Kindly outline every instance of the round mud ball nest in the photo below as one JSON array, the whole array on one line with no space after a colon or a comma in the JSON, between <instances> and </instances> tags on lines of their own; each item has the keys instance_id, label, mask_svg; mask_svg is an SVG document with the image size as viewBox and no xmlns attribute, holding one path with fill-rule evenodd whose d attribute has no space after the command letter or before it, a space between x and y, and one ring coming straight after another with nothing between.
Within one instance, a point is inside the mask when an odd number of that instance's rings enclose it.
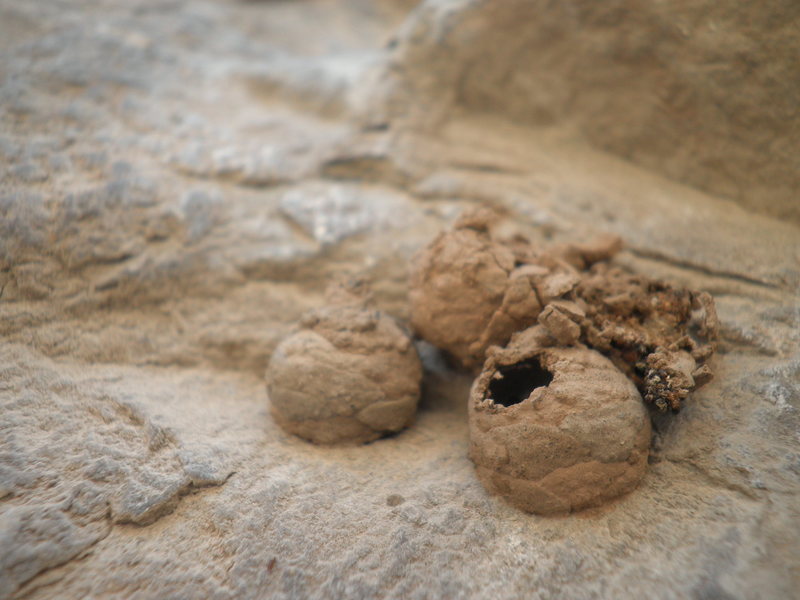
<instances>
[{"instance_id":1,"label":"round mud ball nest","mask_svg":"<svg viewBox=\"0 0 800 600\"><path fill-rule=\"evenodd\" d=\"M515 336L507 349L492 349L483 370L473 385L469 406L470 456L476 467L478 477L486 488L524 511L540 514L566 513L600 505L634 489L646 471L651 429L648 413L636 388L607 358L597 352L583 347L563 348L542 348L531 342L537 327Z\"/></svg>"},{"instance_id":2,"label":"round mud ball nest","mask_svg":"<svg viewBox=\"0 0 800 600\"><path fill-rule=\"evenodd\" d=\"M279 344L272 357L266 374L267 386L273 418L286 431L317 444L355 444L369 442L388 434L402 430L413 422L420 393L422 369L416 350L409 337L392 318L368 307L368 301L344 292L340 289L329 294L332 304L312 311L303 317L298 331Z\"/></svg>"},{"instance_id":3,"label":"round mud ball nest","mask_svg":"<svg viewBox=\"0 0 800 600\"><path fill-rule=\"evenodd\" d=\"M454 230L441 233L421 252L416 256L412 264L409 295L412 327L417 335L444 351L460 366L472 370L477 370L483 362L486 349L493 344L506 344L512 333L535 323L541 307L528 277L511 277L515 267L515 256L512 249L492 239L488 228L494 217L492 211L479 209L465 214L456 224Z\"/></svg>"},{"instance_id":4,"label":"round mud ball nest","mask_svg":"<svg viewBox=\"0 0 800 600\"><path fill-rule=\"evenodd\" d=\"M500 217L486 206L465 212L452 231L443 232L416 256L412 264L409 295L412 328L416 334L448 354L458 366L477 372L483 363L487 349L494 345L505 345L514 333L535 324L544 308L553 301L574 299L574 289L581 279L581 271L598 262L610 259L621 248L621 239L610 234L585 242L538 247L522 236L502 240L493 238L489 229ZM563 345L569 345L581 332L574 320L572 302L551 306L545 316L545 323Z\"/></svg>"}]
</instances>

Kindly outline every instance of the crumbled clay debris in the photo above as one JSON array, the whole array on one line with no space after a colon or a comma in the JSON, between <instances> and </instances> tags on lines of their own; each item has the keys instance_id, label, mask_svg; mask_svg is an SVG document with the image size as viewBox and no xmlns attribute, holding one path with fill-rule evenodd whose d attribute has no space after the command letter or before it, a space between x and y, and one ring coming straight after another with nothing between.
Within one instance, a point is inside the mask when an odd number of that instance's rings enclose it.
<instances>
[{"instance_id":1,"label":"crumbled clay debris","mask_svg":"<svg viewBox=\"0 0 800 600\"><path fill-rule=\"evenodd\" d=\"M312 311L302 318L298 331L282 342L273 354L266 376L273 417L284 430L310 441L321 444L365 443L404 428L413 422L419 397L422 369L416 350L410 339L391 318L369 307L368 294L362 282L349 282L329 289L326 306Z\"/></svg>"},{"instance_id":2,"label":"crumbled clay debris","mask_svg":"<svg viewBox=\"0 0 800 600\"><path fill-rule=\"evenodd\" d=\"M584 243L561 244L539 249L525 239L495 240L489 231L494 216L487 209L479 209L463 216L452 231L442 233L416 257L412 268L410 292L412 327L419 336L448 353L459 365L473 371L480 367L491 345L505 346L512 334L538 322L557 345L565 347L582 344L602 352L637 385L645 401L661 409L679 410L688 393L710 380L712 374L707 362L713 352L718 326L712 297L705 293L677 288L609 266L607 261L622 247L620 238L609 234Z\"/></svg>"},{"instance_id":3,"label":"crumbled clay debris","mask_svg":"<svg viewBox=\"0 0 800 600\"><path fill-rule=\"evenodd\" d=\"M546 347L551 339L540 324L514 336L507 348L492 348L483 370L473 385L469 404L470 456L485 487L523 510L540 514L564 513L599 505L634 489L646 471L650 434L650 419L635 387L608 359L597 352L583 347Z\"/></svg>"},{"instance_id":4,"label":"crumbled clay debris","mask_svg":"<svg viewBox=\"0 0 800 600\"><path fill-rule=\"evenodd\" d=\"M713 300L707 293L678 288L638 275L631 274L605 264L598 264L583 277L574 294L587 305L587 317L581 320L584 343L604 353L627 375L635 382L645 400L662 410L678 411L690 392L708 382L713 375L707 362L713 353L718 329L718 322Z\"/></svg>"}]
</instances>

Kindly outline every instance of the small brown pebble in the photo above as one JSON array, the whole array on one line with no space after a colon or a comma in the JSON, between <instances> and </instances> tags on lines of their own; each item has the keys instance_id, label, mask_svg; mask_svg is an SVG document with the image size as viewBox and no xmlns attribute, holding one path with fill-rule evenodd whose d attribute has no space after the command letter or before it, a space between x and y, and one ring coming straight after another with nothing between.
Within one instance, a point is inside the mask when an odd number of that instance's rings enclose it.
<instances>
[{"instance_id":1,"label":"small brown pebble","mask_svg":"<svg viewBox=\"0 0 800 600\"><path fill-rule=\"evenodd\" d=\"M391 507L395 507L405 502L405 498L398 494L390 494L386 499L386 504Z\"/></svg>"},{"instance_id":2,"label":"small brown pebble","mask_svg":"<svg viewBox=\"0 0 800 600\"><path fill-rule=\"evenodd\" d=\"M576 272L562 271L560 272L554 272L544 277L536 286L541 300L545 305L556 299L561 298L574 289L581 279Z\"/></svg>"},{"instance_id":3,"label":"small brown pebble","mask_svg":"<svg viewBox=\"0 0 800 600\"><path fill-rule=\"evenodd\" d=\"M579 340L581 331L580 325L551 303L547 305L538 317L539 323L545 327L550 335L562 346L567 346L574 345Z\"/></svg>"},{"instance_id":4,"label":"small brown pebble","mask_svg":"<svg viewBox=\"0 0 800 600\"><path fill-rule=\"evenodd\" d=\"M701 387L713 379L713 373L708 365L704 364L691 373L697 388Z\"/></svg>"}]
</instances>

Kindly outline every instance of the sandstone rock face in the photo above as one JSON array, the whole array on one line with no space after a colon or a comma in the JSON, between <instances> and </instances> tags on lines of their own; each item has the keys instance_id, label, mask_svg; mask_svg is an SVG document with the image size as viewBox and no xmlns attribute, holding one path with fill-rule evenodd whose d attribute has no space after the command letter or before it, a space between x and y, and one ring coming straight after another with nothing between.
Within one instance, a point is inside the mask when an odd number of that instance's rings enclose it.
<instances>
[{"instance_id":1,"label":"sandstone rock face","mask_svg":"<svg viewBox=\"0 0 800 600\"><path fill-rule=\"evenodd\" d=\"M599 505L634 489L645 473L650 442L650 420L641 398L632 383L606 358L594 351L583 348L540 348L522 331L505 350L494 350L473 386L469 406L470 432L470 453L479 477L487 488L523 510L540 514L564 513Z\"/></svg>"},{"instance_id":2,"label":"sandstone rock face","mask_svg":"<svg viewBox=\"0 0 800 600\"><path fill-rule=\"evenodd\" d=\"M590 0L570 0L556 4L540 1L519 0L497 3L474 0L451 2L425 2L399 38L396 63L427 125L458 107L472 111L498 113L539 127L568 126L593 145L675 179L734 200L755 211L800 222L797 201L800 116L795 109L800 69L794 59L800 48L796 32L800 10L793 0L777 0L750 6L707 1L690 3L617 0L599 6Z\"/></svg>"},{"instance_id":3,"label":"sandstone rock face","mask_svg":"<svg viewBox=\"0 0 800 600\"><path fill-rule=\"evenodd\" d=\"M410 82L442 78L470 39L476 56L504 55L506 47L479 41L495 24L461 2L427 2L405 20L409 2L239 2L235 0L169 0L0 2L0 598L266 598L327 597L479 598L788 598L797 591L800 368L798 313L800 234L796 223L767 217L784 209L743 185L739 203L690 188L558 136L572 136L554 121L556 140L525 119L503 120L522 99L502 91L467 112L441 110L421 92L412 104L396 73ZM371 279L377 308L408 325L408 270L412 257L468 208L488 201L506 216L497 225L505 233L559 244L611 231L626 241L613 266L714 295L720 331L712 381L686 399L678 415L655 415L648 470L634 491L605 506L558 518L530 515L485 492L469 459L467 402L472 378L450 371L430 348L421 351L427 370L414 426L359 447L322 448L287 434L271 419L263 375L276 348L304 313L324 305L324 283L348 271ZM780 134L747 116L788 101L768 84L769 103L746 84L728 98L750 128L720 164L745 165L758 151L780 170L792 120ZM701 157L705 128L693 120L692 134L669 147ZM760 38L791 53L790 19ZM430 33L452 51L431 54L426 35L410 36L430 11ZM697 66L689 45L668 62L665 72ZM674 128L648 139L671 143L685 127L664 114ZM426 60L403 62L407 45L419 48ZM533 52L502 67L550 60ZM467 77L471 90L501 62ZM767 60L750 65L756 75L783 63ZM732 177L746 180L760 171L737 166ZM519 19L531 36L542 34L534 19ZM685 373L685 361L666 356L667 366ZM780 15L764 3L740 9ZM641 124L638 104L625 101L625 109ZM609 43L629 43L608 25ZM573 47L555 44L552 48L567 60ZM392 107L421 108L401 119ZM672 3L642 7L666 15ZM642 158L666 155L643 144ZM615 96L601 87L599 107ZM704 80L714 64L691 73ZM426 127L426 110L439 125Z\"/></svg>"}]
</instances>

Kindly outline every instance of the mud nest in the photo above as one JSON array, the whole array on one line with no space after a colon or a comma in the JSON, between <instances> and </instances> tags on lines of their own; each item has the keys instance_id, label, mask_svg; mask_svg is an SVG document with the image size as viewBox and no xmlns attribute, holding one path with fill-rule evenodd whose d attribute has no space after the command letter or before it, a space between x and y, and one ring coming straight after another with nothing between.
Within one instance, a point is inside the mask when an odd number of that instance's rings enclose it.
<instances>
[{"instance_id":1,"label":"mud nest","mask_svg":"<svg viewBox=\"0 0 800 600\"><path fill-rule=\"evenodd\" d=\"M599 505L634 489L646 471L652 425L643 401L660 410L679 410L691 391L709 381L712 374L707 362L713 353L718 324L713 299L706 293L676 287L611 266L609 261L621 248L620 238L604 235L588 242L538 247L523 238L496 239L490 230L494 215L483 208L464 215L451 231L443 232L413 260L410 295L412 323L415 333L445 351L458 366L478 372L469 401L470 455L483 486L525 511L543 514L570 512Z\"/></svg>"},{"instance_id":2,"label":"mud nest","mask_svg":"<svg viewBox=\"0 0 800 600\"><path fill-rule=\"evenodd\" d=\"M273 419L286 431L318 444L353 444L364 443L401 430L413 422L420 393L422 369L416 350L409 337L394 320L371 307L368 289L362 280L347 280L328 289L326 305L303 316L296 332L279 344L272 357L266 375Z\"/></svg>"},{"instance_id":3,"label":"mud nest","mask_svg":"<svg viewBox=\"0 0 800 600\"><path fill-rule=\"evenodd\" d=\"M719 327L712 298L706 293L680 288L614 267L608 262L622 247L617 236L602 236L587 242L538 247L520 236L501 240L492 235L493 212L480 209L466 213L451 231L441 233L413 261L410 285L411 323L416 334L444 351L454 363L477 374L469 401L470 454L483 485L523 510L544 514L573 511L601 504L633 489L645 473L652 427L644 402L660 410L678 411L691 392L712 378L708 363ZM274 419L287 431L319 444L363 443L402 429L413 421L420 392L421 364L409 336L390 318L371 308L363 282L352 280L329 289L326 305L305 315L296 332L277 346L266 375Z\"/></svg>"},{"instance_id":4,"label":"mud nest","mask_svg":"<svg viewBox=\"0 0 800 600\"><path fill-rule=\"evenodd\" d=\"M713 300L708 293L679 288L611 266L608 262L621 248L621 240L615 236L602 236L587 242L538 247L524 239L498 240L491 236L490 226L495 218L493 212L480 208L462 217L451 231L441 233L413 262L410 285L411 323L416 334L446 352L457 365L476 372L483 365L488 347L506 345L514 333L538 323L545 329L545 345L567 347L581 345L601 352L635 383L645 401L661 410L678 411L690 392L709 381L713 375L707 361L713 355L718 323Z\"/></svg>"},{"instance_id":5,"label":"mud nest","mask_svg":"<svg viewBox=\"0 0 800 600\"><path fill-rule=\"evenodd\" d=\"M646 471L650 436L650 419L635 387L608 359L597 352L583 347L541 348L536 331L530 330L514 336L508 347L492 352L472 389L469 404L470 456L485 487L525 511L546 514L570 512L599 505L634 489Z\"/></svg>"}]
</instances>

